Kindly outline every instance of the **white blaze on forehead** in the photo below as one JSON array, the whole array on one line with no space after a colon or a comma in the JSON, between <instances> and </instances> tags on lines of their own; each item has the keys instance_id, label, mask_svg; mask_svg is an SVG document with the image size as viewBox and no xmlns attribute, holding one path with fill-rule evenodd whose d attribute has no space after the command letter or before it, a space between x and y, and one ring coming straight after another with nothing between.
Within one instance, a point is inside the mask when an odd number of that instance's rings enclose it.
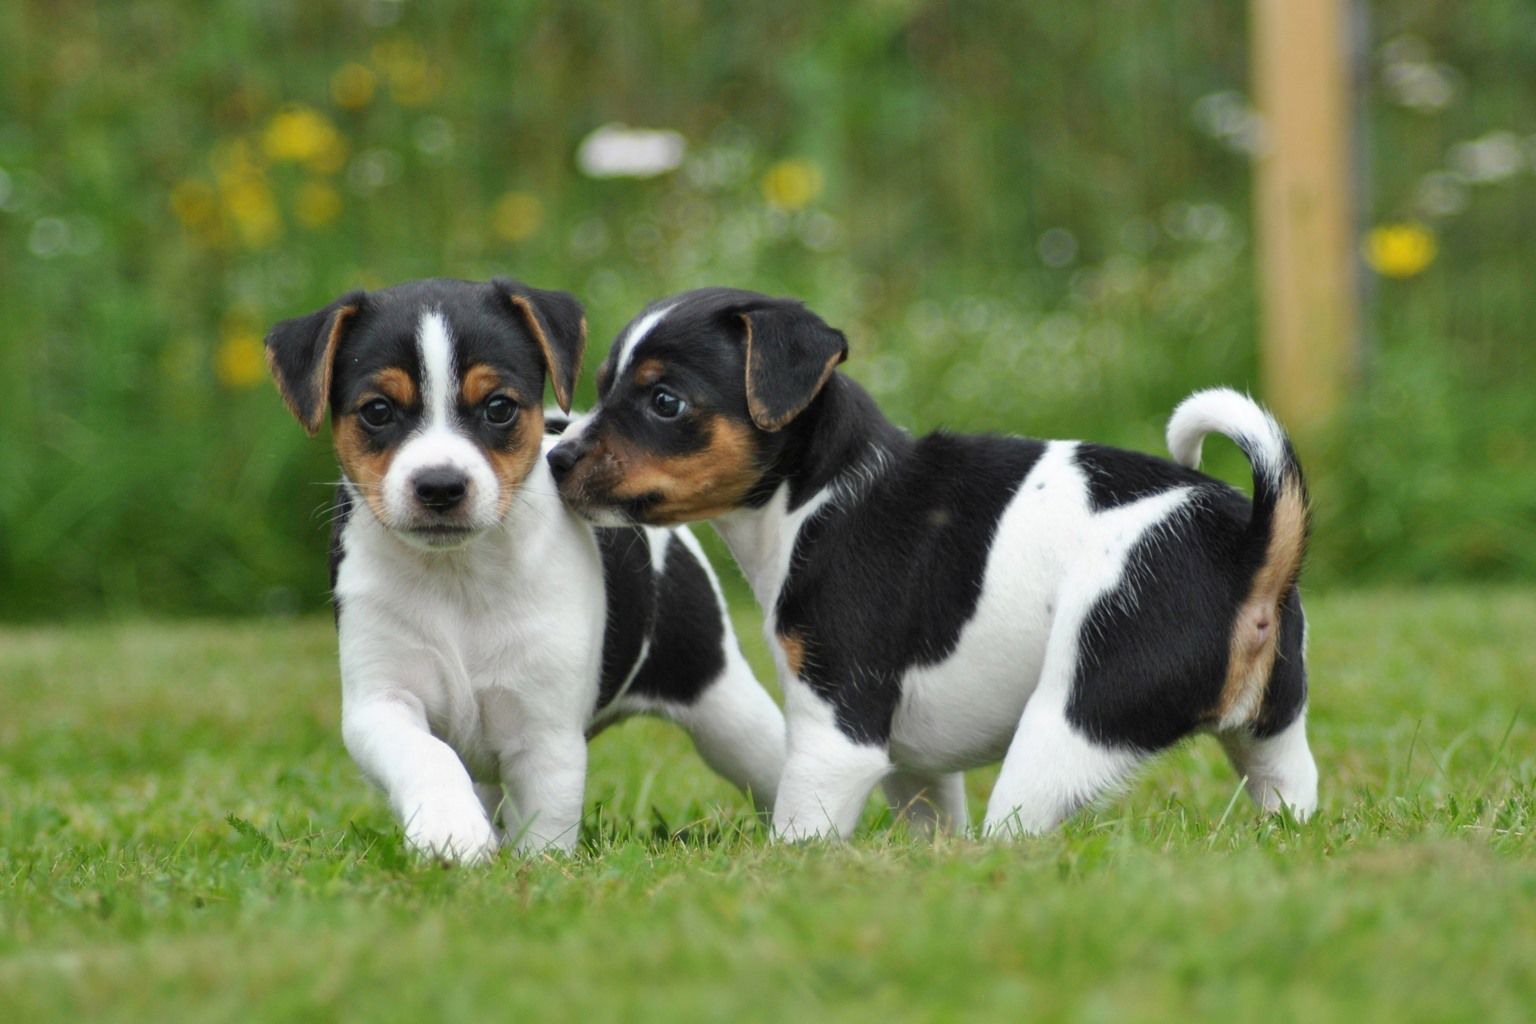
<instances>
[{"instance_id":1,"label":"white blaze on forehead","mask_svg":"<svg viewBox=\"0 0 1536 1024\"><path fill-rule=\"evenodd\" d=\"M614 376L618 376L626 370L632 359L634 351L648 334L675 306L670 305L646 314L638 320L619 343L619 355L615 365Z\"/></svg>"},{"instance_id":2,"label":"white blaze on forehead","mask_svg":"<svg viewBox=\"0 0 1536 1024\"><path fill-rule=\"evenodd\" d=\"M429 310L424 312L418 326L417 341L421 362L424 423L428 429L446 425L454 394L453 339L447 323L440 311Z\"/></svg>"},{"instance_id":3,"label":"white blaze on forehead","mask_svg":"<svg viewBox=\"0 0 1536 1024\"><path fill-rule=\"evenodd\" d=\"M469 522L482 529L494 523L498 517L499 481L480 446L452 422L451 414L458 401L458 384L454 362L454 339L446 319L439 309L425 310L418 323L416 339L420 360L423 413L420 426L403 442L392 461L382 487L384 504L395 524L409 525L420 513L413 499L415 479L420 472L430 469L455 469L465 474L468 485L467 507Z\"/></svg>"}]
</instances>

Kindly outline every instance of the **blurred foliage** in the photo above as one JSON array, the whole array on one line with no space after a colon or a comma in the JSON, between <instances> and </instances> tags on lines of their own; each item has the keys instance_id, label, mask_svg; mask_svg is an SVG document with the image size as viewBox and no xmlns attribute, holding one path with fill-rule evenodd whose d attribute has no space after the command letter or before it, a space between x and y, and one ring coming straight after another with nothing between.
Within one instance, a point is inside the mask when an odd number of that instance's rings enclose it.
<instances>
[{"instance_id":1,"label":"blurred foliage","mask_svg":"<svg viewBox=\"0 0 1536 1024\"><path fill-rule=\"evenodd\" d=\"M329 449L303 436L265 381L259 338L273 320L309 311L344 291L422 276L512 276L576 292L589 305L595 366L611 335L647 300L712 281L801 296L853 339L849 367L903 424L1092 438L1157 450L1167 412L1191 388L1222 383L1259 390L1249 226L1249 156L1263 134L1247 102L1245 5L1214 0L1110 0L1081 4L858 2L837 5L567 4L139 0L131 4L15 0L0 15L0 252L0 618L127 612L275 612L323 604ZM1536 272L1536 7L1527 0L1381 0L1362 54L1367 196L1361 251L1376 271L1367 382L1337 433L1302 445L1318 504L1313 581L1528 577L1536 567L1536 349L1524 342ZM596 128L611 122L673 131L687 142L680 167L651 178L584 175L575 155ZM1239 481L1242 467L1229 452L1216 468Z\"/></svg>"}]
</instances>

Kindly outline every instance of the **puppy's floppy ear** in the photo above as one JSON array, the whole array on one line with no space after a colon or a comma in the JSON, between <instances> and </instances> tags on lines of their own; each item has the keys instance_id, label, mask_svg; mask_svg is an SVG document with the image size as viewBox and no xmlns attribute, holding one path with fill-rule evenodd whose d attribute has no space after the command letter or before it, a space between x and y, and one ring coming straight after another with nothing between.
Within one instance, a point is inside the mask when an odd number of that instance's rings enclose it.
<instances>
[{"instance_id":1,"label":"puppy's floppy ear","mask_svg":"<svg viewBox=\"0 0 1536 1024\"><path fill-rule=\"evenodd\" d=\"M757 426L769 432L780 430L804 410L818 394L837 366L847 358L848 347L844 335L799 303L784 302L740 313L746 327L746 390L750 415Z\"/></svg>"},{"instance_id":2,"label":"puppy's floppy ear","mask_svg":"<svg viewBox=\"0 0 1536 1024\"><path fill-rule=\"evenodd\" d=\"M268 367L287 406L310 436L314 436L322 425L329 393L335 353L349 323L363 307L366 293L356 290L314 313L280 322L265 337L265 350Z\"/></svg>"},{"instance_id":3,"label":"puppy's floppy ear","mask_svg":"<svg viewBox=\"0 0 1536 1024\"><path fill-rule=\"evenodd\" d=\"M586 345L587 326L582 305L574 296L566 292L537 289L513 280L497 278L491 284L522 318L542 352L557 402L562 411L569 412Z\"/></svg>"}]
</instances>

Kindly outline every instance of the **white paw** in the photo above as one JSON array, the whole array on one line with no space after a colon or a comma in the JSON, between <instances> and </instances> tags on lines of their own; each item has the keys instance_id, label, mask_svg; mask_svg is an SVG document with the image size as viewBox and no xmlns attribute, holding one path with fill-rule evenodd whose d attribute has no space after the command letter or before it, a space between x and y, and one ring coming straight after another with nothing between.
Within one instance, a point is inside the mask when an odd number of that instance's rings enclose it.
<instances>
[{"instance_id":1,"label":"white paw","mask_svg":"<svg viewBox=\"0 0 1536 1024\"><path fill-rule=\"evenodd\" d=\"M407 822L405 828L407 845L419 855L458 864L478 864L494 856L499 847L498 836L477 802L470 806L455 807L438 802L421 805Z\"/></svg>"},{"instance_id":2,"label":"white paw","mask_svg":"<svg viewBox=\"0 0 1536 1024\"><path fill-rule=\"evenodd\" d=\"M1029 812L1022 808L1011 808L1005 813L988 812L981 831L982 838L1006 841L1039 837L1051 832L1060 822L1055 816Z\"/></svg>"},{"instance_id":3,"label":"white paw","mask_svg":"<svg viewBox=\"0 0 1536 1024\"><path fill-rule=\"evenodd\" d=\"M553 836L548 836L530 831L525 831L515 837L515 850L519 856L528 856L542 854L570 854L575 850L579 836L579 826L573 826Z\"/></svg>"},{"instance_id":4,"label":"white paw","mask_svg":"<svg viewBox=\"0 0 1536 1024\"><path fill-rule=\"evenodd\" d=\"M772 830L773 839L777 842L786 843L800 843L822 841L838 841L841 837L833 824L823 817L817 818L795 818L785 821L775 821Z\"/></svg>"}]
</instances>

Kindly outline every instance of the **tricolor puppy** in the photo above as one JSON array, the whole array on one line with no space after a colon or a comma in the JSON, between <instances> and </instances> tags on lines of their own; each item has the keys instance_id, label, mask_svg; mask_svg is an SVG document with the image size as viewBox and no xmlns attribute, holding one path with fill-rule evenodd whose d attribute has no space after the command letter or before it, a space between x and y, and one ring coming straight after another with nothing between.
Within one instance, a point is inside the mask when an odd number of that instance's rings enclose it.
<instances>
[{"instance_id":1,"label":"tricolor puppy","mask_svg":"<svg viewBox=\"0 0 1536 1024\"><path fill-rule=\"evenodd\" d=\"M342 475L332 547L332 576L340 644L344 740L365 774L385 791L413 849L449 859L477 861L498 848L497 817L519 851L573 848L581 821L589 735L627 715L652 712L682 724L709 765L765 803L772 802L784 755L783 717L742 659L714 577L687 530L593 528L563 508L542 454L550 444L540 403L547 373L561 408L568 410L585 342L585 321L574 297L509 281L428 280L344 296L316 313L279 323L266 338L270 368L289 407L312 436L321 427L328 407Z\"/></svg>"},{"instance_id":2,"label":"tricolor puppy","mask_svg":"<svg viewBox=\"0 0 1536 1024\"><path fill-rule=\"evenodd\" d=\"M1316 771L1305 736L1304 621L1296 584L1309 524L1302 474L1281 427L1251 401L1225 389L1194 394L1174 413L1167 436L1177 463L1087 443L939 433L915 439L888 422L859 385L834 370L847 354L845 338L797 302L712 287L653 303L624 330L598 375L600 402L548 455L564 498L596 522L664 524L710 516L733 551L765 611L786 698L789 750L773 817L777 834L788 837L848 833L877 782L929 827L965 821L961 770L1003 759L984 822L988 833L1041 833L1123 780L1146 758L1196 731L1216 734L1260 807L1309 814L1316 804ZM1208 431L1232 437L1254 465L1254 501L1195 470Z\"/></svg>"}]
</instances>

